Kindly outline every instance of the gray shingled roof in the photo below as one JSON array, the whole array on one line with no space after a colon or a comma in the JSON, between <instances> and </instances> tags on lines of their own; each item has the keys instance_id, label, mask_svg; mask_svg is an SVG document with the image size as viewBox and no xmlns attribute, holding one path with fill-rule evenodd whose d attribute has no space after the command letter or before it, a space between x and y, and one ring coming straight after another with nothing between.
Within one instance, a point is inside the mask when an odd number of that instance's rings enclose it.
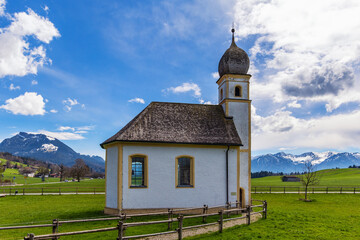
<instances>
[{"instance_id":1,"label":"gray shingled roof","mask_svg":"<svg viewBox=\"0 0 360 240\"><path fill-rule=\"evenodd\" d=\"M243 146L236 129L232 118L226 118L223 110L220 105L187 104L180 103L152 102L147 107L116 134L101 144L101 148L105 144L117 141L136 142L145 142L168 143L219 145L230 145Z\"/></svg>"}]
</instances>

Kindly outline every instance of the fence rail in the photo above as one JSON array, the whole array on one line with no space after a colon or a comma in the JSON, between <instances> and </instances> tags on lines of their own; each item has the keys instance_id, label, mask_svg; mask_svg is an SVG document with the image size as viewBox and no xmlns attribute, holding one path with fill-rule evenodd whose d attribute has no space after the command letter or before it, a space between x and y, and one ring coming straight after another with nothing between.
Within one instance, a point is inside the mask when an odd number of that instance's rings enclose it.
<instances>
[{"instance_id":1,"label":"fence rail","mask_svg":"<svg viewBox=\"0 0 360 240\"><path fill-rule=\"evenodd\" d=\"M255 186L257 187L252 187L252 193L304 193L305 191L305 187L301 186ZM308 187L308 193L341 193L339 194L345 193L360 194L360 186L356 187L351 187L343 186L345 187L337 186L315 186L313 187Z\"/></svg>"},{"instance_id":2,"label":"fence rail","mask_svg":"<svg viewBox=\"0 0 360 240\"><path fill-rule=\"evenodd\" d=\"M13 188L0 188L0 194L7 195L52 195L57 194L55 195L78 194L104 194L106 188L102 187L22 187L24 188L19 187L15 187Z\"/></svg>"},{"instance_id":3,"label":"fence rail","mask_svg":"<svg viewBox=\"0 0 360 240\"><path fill-rule=\"evenodd\" d=\"M25 240L46 239L57 239L62 236L67 236L102 232L109 231L117 231L118 238L116 239L122 240L155 236L173 233L177 233L179 239L183 239L183 230L208 226L215 225L219 225L219 232L221 233L224 226L224 222L232 220L243 219L247 219L247 224L251 224L251 216L255 214L262 214L263 219L267 219L267 202L265 201L253 200L263 203L261 204L248 206L245 208L240 208L240 203L230 203L223 206L217 206L209 207L206 205L198 208L176 209L168 209L168 211L142 214L122 214L116 217L89 219L69 220L61 221L57 219L54 219L51 224L16 226L0 227L0 230L31 228L50 227L52 228L52 233L44 235L36 235L31 233L24 237ZM105 228L59 233L59 225L82 222L104 221L108 221L110 220L118 220L117 226ZM130 236L125 236L125 232L127 228L145 225L151 225L154 224L167 224L169 231L146 234ZM140 216L167 215L168 219L166 220L162 220L142 222L133 222L129 223L125 221L130 218ZM203 224L184 227L183 225L185 220L191 218L196 218L202 218ZM200 210L202 214L184 216L183 212L192 210ZM217 216L220 218L215 222L207 223L206 218L210 216ZM245 216L241 216L229 217L229 214L239 213L240 212L245 213ZM216 213L208 213L209 209L221 209ZM177 222L178 224L176 229L172 231L172 224ZM228 216L229 218L224 219L224 214ZM260 210L255 212L255 208ZM173 215L177 212L177 216Z\"/></svg>"}]
</instances>

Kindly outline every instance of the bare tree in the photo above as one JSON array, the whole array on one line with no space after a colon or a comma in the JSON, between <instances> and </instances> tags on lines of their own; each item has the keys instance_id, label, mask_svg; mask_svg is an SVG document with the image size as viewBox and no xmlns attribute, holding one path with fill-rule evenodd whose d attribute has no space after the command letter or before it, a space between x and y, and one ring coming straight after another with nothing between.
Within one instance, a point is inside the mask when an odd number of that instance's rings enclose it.
<instances>
[{"instance_id":1,"label":"bare tree","mask_svg":"<svg viewBox=\"0 0 360 240\"><path fill-rule=\"evenodd\" d=\"M75 163L71 168L70 172L72 177L76 178L78 182L80 182L80 178L84 177L88 172L89 174L89 168L86 164L83 159L77 159L76 158Z\"/></svg>"},{"instance_id":2,"label":"bare tree","mask_svg":"<svg viewBox=\"0 0 360 240\"><path fill-rule=\"evenodd\" d=\"M5 166L4 168L1 164L0 166L0 184L2 182L3 174L4 170L5 172ZM1 160L0 162L1 163Z\"/></svg>"},{"instance_id":3,"label":"bare tree","mask_svg":"<svg viewBox=\"0 0 360 240\"><path fill-rule=\"evenodd\" d=\"M320 177L319 173L315 171L315 165L312 164L311 161L306 161L304 167L304 171L302 175L300 177L301 184L305 186L305 201L309 200L308 199L308 187L310 186L319 184L320 178Z\"/></svg>"},{"instance_id":4,"label":"bare tree","mask_svg":"<svg viewBox=\"0 0 360 240\"><path fill-rule=\"evenodd\" d=\"M64 181L65 179L69 173L69 168L65 166L62 164L61 163L59 170L60 177L60 181Z\"/></svg>"}]
</instances>

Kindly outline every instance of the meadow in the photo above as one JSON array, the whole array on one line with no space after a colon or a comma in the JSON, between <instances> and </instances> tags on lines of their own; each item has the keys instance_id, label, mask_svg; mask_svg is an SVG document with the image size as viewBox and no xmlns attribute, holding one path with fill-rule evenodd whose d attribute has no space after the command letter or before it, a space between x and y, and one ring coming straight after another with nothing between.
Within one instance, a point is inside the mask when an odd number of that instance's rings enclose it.
<instances>
[{"instance_id":1,"label":"meadow","mask_svg":"<svg viewBox=\"0 0 360 240\"><path fill-rule=\"evenodd\" d=\"M360 203L358 195L348 194L314 194L310 196L314 202L299 201L299 194L253 194L253 199L263 199L268 201L268 218L249 225L243 225L224 230L222 234L216 233L197 236L188 239L267 239L349 239L360 239L360 230L358 226L360 221ZM9 209L0 214L0 226L46 223L50 223L55 217L62 220L71 219L102 217L105 199L104 195L77 195L65 196L8 196L0 199L0 209ZM63 224L60 228L60 232L108 227L116 226L116 221L104 221L106 222ZM41 228L37 229L13 230L0 231L0 239L21 239L28 233L43 234L50 233L51 228ZM128 228L127 234L131 235L167 230L166 224ZM103 233L89 234L70 237L63 237L60 239L116 239L116 232L105 232ZM153 217L139 219L142 221L157 219ZM186 224L196 224L196 222L190 222Z\"/></svg>"},{"instance_id":2,"label":"meadow","mask_svg":"<svg viewBox=\"0 0 360 240\"><path fill-rule=\"evenodd\" d=\"M330 169L318 171L320 178L320 183L316 186L331 186L354 187L360 187L360 168L346 168L344 169ZM301 182L282 182L281 176L267 176L269 177L257 178L253 178L251 182L252 182L252 187L265 186L301 186Z\"/></svg>"}]
</instances>

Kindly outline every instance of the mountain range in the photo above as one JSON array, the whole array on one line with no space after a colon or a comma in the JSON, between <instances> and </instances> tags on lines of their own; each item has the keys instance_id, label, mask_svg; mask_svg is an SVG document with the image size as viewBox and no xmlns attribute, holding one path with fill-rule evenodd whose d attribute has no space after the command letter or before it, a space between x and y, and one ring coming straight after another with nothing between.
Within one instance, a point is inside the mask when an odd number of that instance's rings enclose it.
<instances>
[{"instance_id":1,"label":"mountain range","mask_svg":"<svg viewBox=\"0 0 360 240\"><path fill-rule=\"evenodd\" d=\"M253 157L251 162L252 166L252 172L266 171L277 172L291 173L292 172L302 172L304 169L304 163L310 160L313 165L315 165L315 170L319 170L335 168L347 168L353 165L360 166L360 153L352 153L344 152L340 153L328 151L329 152L316 153L318 152L309 152L298 155L289 154L281 152L274 154L269 154Z\"/></svg>"},{"instance_id":2,"label":"mountain range","mask_svg":"<svg viewBox=\"0 0 360 240\"><path fill-rule=\"evenodd\" d=\"M80 158L84 160L87 165L95 171L100 172L104 172L105 168L105 164L104 159L98 156L94 156L84 155L76 152L71 148L59 140L55 138L42 134L34 134L21 132L16 135L10 138L4 139L0 144L0 152L8 152L12 154L17 156L28 157L33 158L37 160L58 164L62 164L69 167L74 164L76 159Z\"/></svg>"}]
</instances>

